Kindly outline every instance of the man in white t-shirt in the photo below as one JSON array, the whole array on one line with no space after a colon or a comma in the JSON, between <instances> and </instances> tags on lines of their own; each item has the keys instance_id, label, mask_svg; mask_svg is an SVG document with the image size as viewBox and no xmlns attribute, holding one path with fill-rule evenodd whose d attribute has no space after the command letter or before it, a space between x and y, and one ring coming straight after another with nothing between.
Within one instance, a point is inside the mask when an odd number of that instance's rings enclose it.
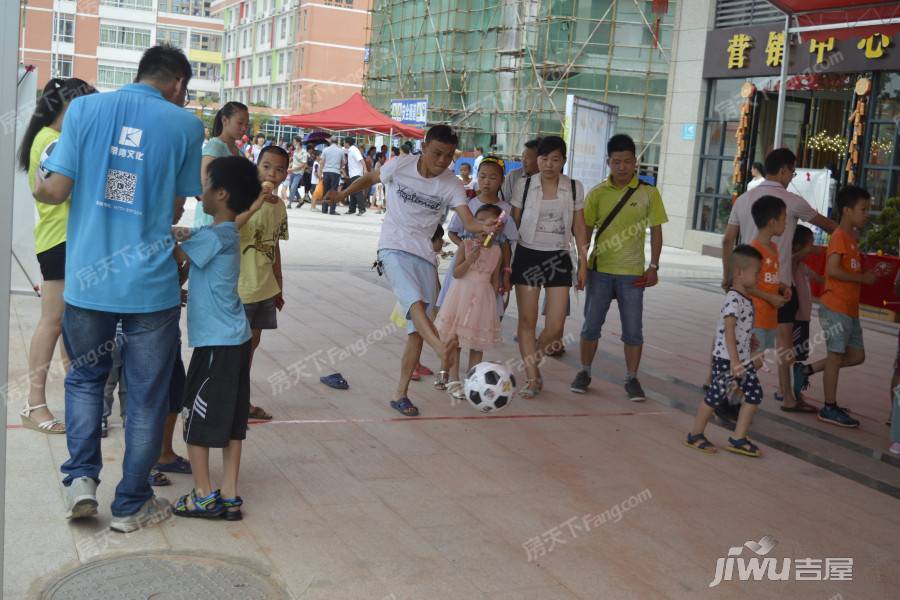
<instances>
[{"instance_id":1,"label":"man in white t-shirt","mask_svg":"<svg viewBox=\"0 0 900 600\"><path fill-rule=\"evenodd\" d=\"M786 190L795 175L796 156L788 148L780 148L772 151L767 155L764 166L767 179L737 198L734 202L723 239L723 288L727 290L732 282L729 267L731 254L739 235L742 243L750 243L758 234L750 209L756 201L764 196L774 196L785 202L787 215L785 230L781 236L774 238L779 250L779 280L792 291L789 301L778 310L778 322L776 343L779 360L779 384L783 410L787 412L801 412L816 413L815 408L796 398L791 382L791 366L793 362L793 325L798 307L795 290L792 285L792 246L794 234L798 221L802 220L831 233L838 225L821 214L800 196Z\"/></svg>"},{"instance_id":2,"label":"man in white t-shirt","mask_svg":"<svg viewBox=\"0 0 900 600\"><path fill-rule=\"evenodd\" d=\"M355 144L354 138L346 138L344 141L345 151L347 159L347 165L348 187L361 177L367 172L365 160L360 150ZM364 214L366 210L366 202L367 190L361 190L351 195L349 201L349 209L347 215L356 213L359 217Z\"/></svg>"},{"instance_id":3,"label":"man in white t-shirt","mask_svg":"<svg viewBox=\"0 0 900 600\"><path fill-rule=\"evenodd\" d=\"M391 401L391 407L405 416L417 416L419 412L406 395L413 371L418 364L424 341L433 348L441 359L449 358L456 350L456 344L442 342L428 314L437 297L438 278L431 239L442 221L445 207L452 207L459 216L466 230L475 233L487 231L473 216L467 205L467 198L461 182L453 173L447 170L458 144L458 138L451 128L445 125L436 125L427 132L421 154L401 156L364 175L342 192L333 191L329 195L328 202L336 202L380 182L384 184L386 197L390 208L386 213L378 245L378 256L407 321L408 338L402 359L396 399ZM322 381L331 386L327 377Z\"/></svg>"}]
</instances>

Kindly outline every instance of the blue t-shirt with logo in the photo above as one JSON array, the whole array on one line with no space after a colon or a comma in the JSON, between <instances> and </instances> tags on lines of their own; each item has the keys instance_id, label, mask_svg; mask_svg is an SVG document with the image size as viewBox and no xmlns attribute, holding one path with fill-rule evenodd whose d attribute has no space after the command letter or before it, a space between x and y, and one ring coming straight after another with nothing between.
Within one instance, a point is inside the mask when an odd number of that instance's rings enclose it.
<instances>
[{"instance_id":1,"label":"blue t-shirt with logo","mask_svg":"<svg viewBox=\"0 0 900 600\"><path fill-rule=\"evenodd\" d=\"M187 307L188 341L190 347L241 345L250 339L251 334L244 309L237 291L240 270L239 234L233 222L225 222L217 225L192 230L190 239L182 243L181 247L190 260L189 290Z\"/></svg>"},{"instance_id":2,"label":"blue t-shirt with logo","mask_svg":"<svg viewBox=\"0 0 900 600\"><path fill-rule=\"evenodd\" d=\"M74 179L67 231L67 247L65 301L77 307L109 312L148 313L178 306L180 300L177 267L172 255L173 245L171 231L175 196L187 197L202 194L200 170L203 135L203 123L186 110L167 101L156 88L141 83L128 85L115 92L91 95L73 99L66 113L61 135L53 154L45 163L45 169Z\"/></svg>"}]
</instances>

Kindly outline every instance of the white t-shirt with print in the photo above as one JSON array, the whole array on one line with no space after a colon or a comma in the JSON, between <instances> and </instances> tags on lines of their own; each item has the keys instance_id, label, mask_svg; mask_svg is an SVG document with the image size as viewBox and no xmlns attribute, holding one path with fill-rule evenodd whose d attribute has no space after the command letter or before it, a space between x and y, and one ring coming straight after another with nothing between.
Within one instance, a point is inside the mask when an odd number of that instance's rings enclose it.
<instances>
[{"instance_id":1,"label":"white t-shirt with print","mask_svg":"<svg viewBox=\"0 0 900 600\"><path fill-rule=\"evenodd\" d=\"M731 316L736 317L735 332L737 349L740 360L745 363L751 359L751 341L754 318L754 312L752 300L733 289L727 292L718 321L713 356L719 358L727 360L731 360L725 338L725 318Z\"/></svg>"},{"instance_id":2,"label":"white t-shirt with print","mask_svg":"<svg viewBox=\"0 0 900 600\"><path fill-rule=\"evenodd\" d=\"M363 174L364 159L358 147L354 145L347 150L348 178L361 177Z\"/></svg>"},{"instance_id":3,"label":"white t-shirt with print","mask_svg":"<svg viewBox=\"0 0 900 600\"><path fill-rule=\"evenodd\" d=\"M419 156L404 155L386 163L380 170L380 180L384 184L388 210L385 214L378 249L394 249L408 252L429 261L433 259L431 239L437 227L443 221L445 209L466 205L467 198L461 182L452 172L446 171L435 177L427 178L420 175L417 169Z\"/></svg>"}]
</instances>

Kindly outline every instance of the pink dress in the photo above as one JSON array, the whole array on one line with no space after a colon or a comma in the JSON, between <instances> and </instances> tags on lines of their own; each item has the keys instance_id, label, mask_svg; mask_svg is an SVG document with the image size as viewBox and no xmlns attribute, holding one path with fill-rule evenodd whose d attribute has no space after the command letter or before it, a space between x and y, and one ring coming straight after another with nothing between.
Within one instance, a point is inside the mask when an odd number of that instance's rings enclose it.
<instances>
[{"instance_id":1,"label":"pink dress","mask_svg":"<svg viewBox=\"0 0 900 600\"><path fill-rule=\"evenodd\" d=\"M482 248L477 259L462 278L455 279L437 315L435 325L442 340L447 340L456 335L459 339L459 344L470 349L481 350L499 345L502 340L500 333L500 321L497 312L497 293L490 279L501 259L501 250L498 243L486 248ZM465 240L467 253L478 242L473 240Z\"/></svg>"}]
</instances>

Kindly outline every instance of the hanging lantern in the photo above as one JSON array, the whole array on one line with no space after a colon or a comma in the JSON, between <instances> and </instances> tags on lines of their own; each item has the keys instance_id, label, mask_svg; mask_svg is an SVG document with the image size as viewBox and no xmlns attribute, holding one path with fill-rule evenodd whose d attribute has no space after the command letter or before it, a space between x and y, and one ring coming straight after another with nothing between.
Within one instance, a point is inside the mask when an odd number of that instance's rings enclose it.
<instances>
[{"instance_id":1,"label":"hanging lantern","mask_svg":"<svg viewBox=\"0 0 900 600\"><path fill-rule=\"evenodd\" d=\"M735 133L736 147L737 148L733 163L733 174L732 183L736 186L740 185L743 180L743 173L742 164L746 155L748 130L749 132L751 106L757 90L756 86L749 82L745 82L741 87L740 94L743 99L740 111L739 125Z\"/></svg>"},{"instance_id":2,"label":"hanging lantern","mask_svg":"<svg viewBox=\"0 0 900 600\"><path fill-rule=\"evenodd\" d=\"M867 101L872 89L872 81L867 78L860 78L856 83L854 90L857 98L856 106L851 114L849 123L852 127L848 148L848 158L846 168L848 185L856 183L859 160L859 148L863 140L866 109Z\"/></svg>"}]
</instances>

